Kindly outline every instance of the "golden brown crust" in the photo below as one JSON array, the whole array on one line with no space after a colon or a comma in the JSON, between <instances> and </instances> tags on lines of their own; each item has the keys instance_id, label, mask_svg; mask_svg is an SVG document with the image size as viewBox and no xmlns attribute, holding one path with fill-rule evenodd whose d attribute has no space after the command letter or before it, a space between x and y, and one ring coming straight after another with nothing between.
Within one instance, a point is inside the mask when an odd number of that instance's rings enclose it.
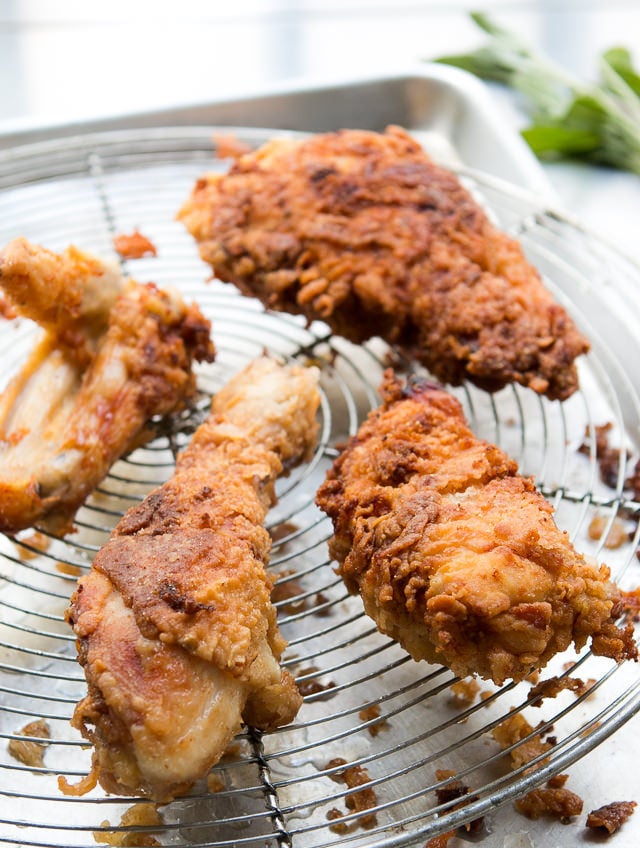
<instances>
[{"instance_id":1,"label":"golden brown crust","mask_svg":"<svg viewBox=\"0 0 640 848\"><path fill-rule=\"evenodd\" d=\"M0 398L0 531L11 533L35 524L57 533L69 531L77 510L117 459L148 439L147 423L151 417L165 415L183 408L196 392L193 360L213 360L214 348L209 336L210 324L195 305L186 305L175 292L161 290L153 284L126 282L118 272L96 259L71 248L60 256L21 240L11 243L2 254L0 282L22 313L43 325L46 333Z\"/></svg>"},{"instance_id":2,"label":"golden brown crust","mask_svg":"<svg viewBox=\"0 0 640 848\"><path fill-rule=\"evenodd\" d=\"M388 371L382 389L384 404L370 415L333 465L317 495L317 503L333 520L334 536L329 546L349 590L362 596L366 610L382 631L400 641L414 658L447 664L459 675L476 674L500 683L507 679L520 680L573 643L580 649L591 637L594 650L619 660L637 655L631 632L618 630L613 621L618 595L605 566L591 566L553 522L551 505L536 491L532 481L518 475L516 464L497 447L476 438L466 424L459 403L446 392L419 380L403 385Z\"/></svg>"},{"instance_id":3,"label":"golden brown crust","mask_svg":"<svg viewBox=\"0 0 640 848\"><path fill-rule=\"evenodd\" d=\"M272 542L262 523L274 498L274 481L283 468L281 447L290 463L303 460L316 442L318 398L315 369L280 366L267 358L256 360L214 398L211 415L178 458L174 475L124 516L107 544L97 553L90 573L80 581L67 615L78 638L79 657L88 681L88 696L77 705L72 723L94 744L94 769L102 786L109 792L143 794L162 802L187 791L218 759L244 720L266 731L292 720L302 701L292 677L278 663L286 643L279 632L270 593L273 581L265 569Z\"/></svg>"},{"instance_id":4,"label":"golden brown crust","mask_svg":"<svg viewBox=\"0 0 640 848\"><path fill-rule=\"evenodd\" d=\"M579 796L570 790L563 788L544 787L534 789L515 802L516 809L530 819L537 819L541 817L557 818L562 821L566 821L582 813L583 801Z\"/></svg>"},{"instance_id":5,"label":"golden brown crust","mask_svg":"<svg viewBox=\"0 0 640 848\"><path fill-rule=\"evenodd\" d=\"M634 801L622 801L610 803L590 812L587 817L586 826L593 829L604 831L609 835L618 831L629 817L633 814L638 802Z\"/></svg>"},{"instance_id":6,"label":"golden brown crust","mask_svg":"<svg viewBox=\"0 0 640 848\"><path fill-rule=\"evenodd\" d=\"M492 391L514 380L552 398L566 399L578 386L574 360L589 348L564 309L554 301L517 242L496 229L455 175L431 162L417 142L397 126L383 133L347 130L316 136L304 141L274 140L254 153L239 157L227 175L211 174L200 179L178 215L198 242L201 255L221 280L232 282L245 294L258 297L268 308L296 313L327 322L335 332L357 343L377 335L424 363L439 380L456 385L466 378Z\"/></svg>"}]
</instances>

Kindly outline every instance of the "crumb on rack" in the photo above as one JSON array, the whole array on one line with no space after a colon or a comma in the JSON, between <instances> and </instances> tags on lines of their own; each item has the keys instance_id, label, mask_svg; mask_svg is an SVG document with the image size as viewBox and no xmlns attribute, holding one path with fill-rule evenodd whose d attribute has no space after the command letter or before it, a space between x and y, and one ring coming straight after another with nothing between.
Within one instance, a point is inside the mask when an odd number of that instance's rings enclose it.
<instances>
[{"instance_id":1,"label":"crumb on rack","mask_svg":"<svg viewBox=\"0 0 640 848\"><path fill-rule=\"evenodd\" d=\"M460 779L453 779L456 775L456 771L445 769L438 769L435 773L435 777L439 782L448 781L445 785L435 789L435 792L438 804L446 804L458 799L465 799L460 803L451 806L450 811L456 810L464 807L466 803L477 800L477 795L469 795L470 789ZM471 834L477 834L484 828L484 817L479 817L466 823L459 828L460 832L464 831Z\"/></svg>"},{"instance_id":2,"label":"crumb on rack","mask_svg":"<svg viewBox=\"0 0 640 848\"><path fill-rule=\"evenodd\" d=\"M429 839L423 848L447 848L449 841L456 836L456 830L450 830Z\"/></svg>"},{"instance_id":3,"label":"crumb on rack","mask_svg":"<svg viewBox=\"0 0 640 848\"><path fill-rule=\"evenodd\" d=\"M612 522L603 544L606 549L618 549L630 541L628 532L623 521L616 515ZM588 536L593 541L600 541L609 523L609 519L604 515L597 513L590 522L588 529Z\"/></svg>"},{"instance_id":4,"label":"crumb on rack","mask_svg":"<svg viewBox=\"0 0 640 848\"><path fill-rule=\"evenodd\" d=\"M380 705L374 704L359 711L359 717L362 722L374 722L367 727L368 733L373 737L377 736L382 730L388 729L389 725L388 721L385 719L380 719Z\"/></svg>"},{"instance_id":5,"label":"crumb on rack","mask_svg":"<svg viewBox=\"0 0 640 848\"><path fill-rule=\"evenodd\" d=\"M82 568L78 565L71 563L63 561L56 561L55 566L57 571L63 574L74 576L80 576L82 573Z\"/></svg>"},{"instance_id":6,"label":"crumb on rack","mask_svg":"<svg viewBox=\"0 0 640 848\"><path fill-rule=\"evenodd\" d=\"M594 829L598 831L605 831L609 835L618 831L626 821L634 812L637 802L633 801L622 801L607 804L589 813L586 822L586 827Z\"/></svg>"},{"instance_id":7,"label":"crumb on rack","mask_svg":"<svg viewBox=\"0 0 640 848\"><path fill-rule=\"evenodd\" d=\"M560 788L564 787L569 777L569 774L557 774L550 778L547 782L547 787L552 788Z\"/></svg>"},{"instance_id":8,"label":"crumb on rack","mask_svg":"<svg viewBox=\"0 0 640 848\"><path fill-rule=\"evenodd\" d=\"M561 677L555 676L548 679L541 681L530 690L531 706L536 707L540 707L546 698L555 698L560 692L568 690L572 692L578 697L583 695L592 688L596 681L592 678L585 681L581 679L569 676Z\"/></svg>"},{"instance_id":9,"label":"crumb on rack","mask_svg":"<svg viewBox=\"0 0 640 848\"><path fill-rule=\"evenodd\" d=\"M27 766L33 768L44 767L44 754L48 741L41 742L30 739L10 739L8 743L8 751L12 757ZM48 723L41 718L28 723L18 731L18 735L26 737L36 737L43 740L50 740L50 731Z\"/></svg>"},{"instance_id":10,"label":"crumb on rack","mask_svg":"<svg viewBox=\"0 0 640 848\"><path fill-rule=\"evenodd\" d=\"M20 559L27 560L34 558L47 551L52 541L41 531L33 531L16 539L16 543L20 551Z\"/></svg>"},{"instance_id":11,"label":"crumb on rack","mask_svg":"<svg viewBox=\"0 0 640 848\"><path fill-rule=\"evenodd\" d=\"M290 521L284 521L272 527L269 531L271 539L274 544L281 541L283 539L299 530L299 525Z\"/></svg>"},{"instance_id":12,"label":"crumb on rack","mask_svg":"<svg viewBox=\"0 0 640 848\"><path fill-rule=\"evenodd\" d=\"M371 779L365 768L356 764L348 765L347 761L341 758L334 758L327 764L326 769L333 769L339 766L346 767L329 776L335 782L342 783L354 791L346 795L345 804L349 813L363 813L356 819L354 827L358 826L364 829L371 829L377 825L377 818L375 813L367 812L376 805L377 801L375 790L369 784ZM346 833L347 824L337 822L344 814L334 807L326 816L337 823L330 827L337 833Z\"/></svg>"},{"instance_id":13,"label":"crumb on rack","mask_svg":"<svg viewBox=\"0 0 640 848\"><path fill-rule=\"evenodd\" d=\"M630 622L638 622L640 619L640 586L633 590L627 591L620 591L620 614L624 616L625 621Z\"/></svg>"},{"instance_id":14,"label":"crumb on rack","mask_svg":"<svg viewBox=\"0 0 640 848\"><path fill-rule=\"evenodd\" d=\"M466 678L455 682L449 688L450 697L448 698L449 704L457 708L463 708L472 705L476 698L480 690L480 684L473 678Z\"/></svg>"},{"instance_id":15,"label":"crumb on rack","mask_svg":"<svg viewBox=\"0 0 640 848\"><path fill-rule=\"evenodd\" d=\"M119 234L113 237L113 245L116 252L124 259L137 259L149 256L157 256L157 250L154 244L145 236L136 229L130 234Z\"/></svg>"},{"instance_id":16,"label":"crumb on rack","mask_svg":"<svg viewBox=\"0 0 640 848\"><path fill-rule=\"evenodd\" d=\"M548 786L534 789L515 802L515 806L518 811L529 819L537 819L541 817L550 817L558 819L565 824L582 812L583 801L577 794L563 787Z\"/></svg>"},{"instance_id":17,"label":"crumb on rack","mask_svg":"<svg viewBox=\"0 0 640 848\"><path fill-rule=\"evenodd\" d=\"M614 426L610 421L602 425L596 425L592 436L588 428L585 431L585 438L578 451L589 456L593 447L595 451L595 456L602 482L614 490L617 486L620 474L620 462L621 452L620 448L612 447L609 443L609 435ZM640 459L637 459L631 472L624 481L624 491L630 493L630 499L637 502L640 498Z\"/></svg>"},{"instance_id":18,"label":"crumb on rack","mask_svg":"<svg viewBox=\"0 0 640 848\"><path fill-rule=\"evenodd\" d=\"M271 599L272 603L281 605L280 610L286 614L295 614L303 611L307 609L307 598L304 597L304 588L297 580L285 579L296 572L292 571L290 572L283 572L278 575L278 580L274 585L271 592Z\"/></svg>"},{"instance_id":19,"label":"crumb on rack","mask_svg":"<svg viewBox=\"0 0 640 848\"><path fill-rule=\"evenodd\" d=\"M330 615L330 610L328 606L329 599L323 592L318 592L315 596L315 606L313 612L316 616L325 617Z\"/></svg>"},{"instance_id":20,"label":"crumb on rack","mask_svg":"<svg viewBox=\"0 0 640 848\"><path fill-rule=\"evenodd\" d=\"M611 421L601 425L596 425L592 436L588 428L585 432L585 438L578 451L589 456L593 447L595 451L595 455L601 479L609 488L616 488L619 474L620 448L611 447L609 443L609 434L613 427Z\"/></svg>"},{"instance_id":21,"label":"crumb on rack","mask_svg":"<svg viewBox=\"0 0 640 848\"><path fill-rule=\"evenodd\" d=\"M534 728L521 713L514 713L505 719L493 729L492 734L495 739L503 750L516 745L509 753L512 768L516 769L547 752L553 746L548 741L544 741L540 733L534 735ZM540 764L546 760L543 759Z\"/></svg>"},{"instance_id":22,"label":"crumb on rack","mask_svg":"<svg viewBox=\"0 0 640 848\"><path fill-rule=\"evenodd\" d=\"M303 697L307 695L315 695L321 693L326 693L322 699L327 699L333 697L335 693L331 691L335 688L335 683L331 680L325 683L323 683L315 677L307 680L296 680L297 687ZM313 667L309 667L304 669L300 669L296 676L304 676L318 674L320 669Z\"/></svg>"},{"instance_id":23,"label":"crumb on rack","mask_svg":"<svg viewBox=\"0 0 640 848\"><path fill-rule=\"evenodd\" d=\"M126 810L123 814L117 830L106 830L112 826L109 821L105 820L100 824L105 830L101 831L94 831L93 836L97 843L124 848L134 847L148 848L152 846L158 846L162 844L150 833L143 833L139 831L132 831L122 830L120 828L161 827L163 822L155 804L147 803L137 803Z\"/></svg>"}]
</instances>

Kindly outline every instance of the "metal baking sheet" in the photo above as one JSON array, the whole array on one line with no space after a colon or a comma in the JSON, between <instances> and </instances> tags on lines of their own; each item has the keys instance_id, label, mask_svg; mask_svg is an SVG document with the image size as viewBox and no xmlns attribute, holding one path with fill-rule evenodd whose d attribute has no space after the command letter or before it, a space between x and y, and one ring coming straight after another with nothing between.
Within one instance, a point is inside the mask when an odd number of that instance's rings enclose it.
<instances>
[{"instance_id":1,"label":"metal baking sheet","mask_svg":"<svg viewBox=\"0 0 640 848\"><path fill-rule=\"evenodd\" d=\"M42 140L110 130L172 126L237 126L313 132L329 131L345 127L380 130L391 124L397 124L412 132L439 161L466 165L548 195L551 191L543 171L527 146L512 130L506 130L499 111L484 85L470 75L453 67L425 62L406 72L374 78L356 78L329 84L303 80L291 82L249 96L203 103L183 104L173 108L90 119L82 122L40 125L24 121L11 123L0 134L0 148L34 143Z\"/></svg>"},{"instance_id":2,"label":"metal baking sheet","mask_svg":"<svg viewBox=\"0 0 640 848\"><path fill-rule=\"evenodd\" d=\"M491 174L546 196L547 186L537 162L515 134L506 131L483 86L458 71L440 66L423 66L409 74L323 86L293 85L252 97L60 126L15 128L3 136L0 154L0 240L23 233L58 249L71 240L97 252L109 249L110 228L142 227L160 247L158 260L140 260L130 270L165 286L176 280L201 301L215 323L221 358L199 376L211 392L261 344L285 356L329 346L331 368L325 374L326 405L341 427L326 438L329 448L345 436L335 404L360 416L374 403L381 365L375 346L360 352L284 316L265 315L255 303L235 296L231 288L207 283L193 245L172 218L191 181L210 160L212 127L256 127L239 133L257 144L272 132L327 130L349 125L380 130L390 122L406 126L439 160L462 168L500 225L519 236L556 291L592 330L597 349L583 369L584 391L565 408L514 389L490 398L477 390L459 392L477 432L508 449L556 505L560 522L583 545L591 516L600 511L612 522L621 506L620 498L597 486L595 460L575 455L586 426L611 418L637 452L640 385L627 367L638 355L636 335L612 312L620 287L638 287L638 271L530 195L522 196L489 178L475 178L468 169ZM640 702L636 668L615 670L590 656L561 657L553 669L562 674L565 660L577 660L576 675L597 679L597 691L574 702L568 697L528 716L554 726L559 741L551 763L530 776L505 773L487 728L526 697L525 687L506 688L463 709L449 703L452 677L445 669L411 663L362 617L358 599L345 597L325 557L326 527L318 522L309 499L321 466L309 477L295 477L282 489L280 507L270 517L271 526L286 524L293 514L300 535L277 543L273 565L286 582L300 583L299 610L281 601L284 631L292 646L286 662L312 687L299 722L263 741L243 735L234 758L215 772L226 784L221 794L199 793L164 810L161 844L295 845L420 845L437 830L445 809L431 816L435 767L453 767L480 792L473 811L486 817L489 829L506 820L514 832L530 829L504 805L497 820L491 810L549 774L565 768L619 728ZM117 827L120 815L129 804L96 792L76 803L63 801L55 788L56 770L77 777L87 766L88 755L65 718L84 683L75 664L71 637L59 616L74 578L59 567L87 569L92 550L106 537L108 521L133 494L119 487L124 478L133 486L143 468L159 478L170 472L170 450L159 442L123 463L84 512L81 537L54 541L43 552L33 535L2 543L2 664L6 676L0 732L10 738L32 715L47 714L56 734L40 772L21 771L6 756L0 763L10 778L0 788L8 803L1 818L0 844L85 845ZM325 774L327 761L335 754L362 761L378 783L379 830L353 829L343 840L327 828L327 809L344 806L345 789ZM255 770L257 752L264 758L284 819L269 813ZM0 337L0 359L8 366L30 342L26 329ZM618 575L633 571L638 534L628 546L608 556ZM553 824L544 831L566 845L569 829ZM374 736L372 707L379 707L387 728ZM16 696L28 676L29 700ZM503 847L488 833L483 844ZM627 305L631 324L640 313Z\"/></svg>"}]
</instances>

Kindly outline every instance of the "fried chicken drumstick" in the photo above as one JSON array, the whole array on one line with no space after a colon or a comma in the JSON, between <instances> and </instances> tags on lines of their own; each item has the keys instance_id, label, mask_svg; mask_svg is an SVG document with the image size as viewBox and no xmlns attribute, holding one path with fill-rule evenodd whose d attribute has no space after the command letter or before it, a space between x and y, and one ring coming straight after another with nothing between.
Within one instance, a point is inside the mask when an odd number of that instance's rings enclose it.
<instances>
[{"instance_id":1,"label":"fried chicken drumstick","mask_svg":"<svg viewBox=\"0 0 640 848\"><path fill-rule=\"evenodd\" d=\"M200 253L220 280L234 283L244 294L258 297L266 307L325 321L334 332L358 344L376 335L427 367L440 381L455 385L467 379L492 392L514 381L554 399L566 399L579 385L574 360L590 347L563 308L556 303L516 241L498 230L454 174L434 164L415 140L398 127L389 127L385 133L345 130L303 140L275 139L255 152L237 158L227 175L207 174L199 180L178 215L198 243Z\"/></svg>"},{"instance_id":2,"label":"fried chicken drumstick","mask_svg":"<svg viewBox=\"0 0 640 848\"><path fill-rule=\"evenodd\" d=\"M211 415L179 457L173 477L125 515L106 544L97 554L89 574L81 579L67 614L78 638L79 655L88 683L88 694L76 707L72 722L94 746L92 774L76 789L61 784L66 791L85 792L98 780L108 793L145 795L161 803L185 792L218 760L243 722L265 730L290 722L302 701L292 677L278 665L285 643L279 632L270 595L273 581L265 570L271 540L263 524L267 510L274 502L274 480L279 473L309 456L316 440L317 370L283 365L264 357L253 362L215 396Z\"/></svg>"},{"instance_id":3,"label":"fried chicken drumstick","mask_svg":"<svg viewBox=\"0 0 640 848\"><path fill-rule=\"evenodd\" d=\"M459 402L443 390L418 379L403 385L389 370L382 385L383 405L369 416L338 457L317 494L317 503L333 520L334 536L329 546L349 591L362 597L366 611L381 631L399 641L413 658L448 665L458 676L478 675L501 685L506 679L521 680L573 642L578 650L590 639L593 652L620 660L638 656L631 626L621 631L614 623L619 603L618 589L609 581L608 567L590 565L553 521L552 508L530 480L518 475L516 463L496 446L475 438L466 423Z\"/></svg>"},{"instance_id":4,"label":"fried chicken drumstick","mask_svg":"<svg viewBox=\"0 0 640 848\"><path fill-rule=\"evenodd\" d=\"M209 323L195 305L187 306L177 293L125 280L117 267L71 247L59 255L18 238L0 252L0 286L17 313L38 323L45 330L24 365L0 396L0 530L8 534L33 525L58 533L70 531L76 511L104 477L114 462L153 435L147 425L151 418L179 410L195 395L196 385L192 367L194 360L212 361L214 353Z\"/></svg>"}]
</instances>

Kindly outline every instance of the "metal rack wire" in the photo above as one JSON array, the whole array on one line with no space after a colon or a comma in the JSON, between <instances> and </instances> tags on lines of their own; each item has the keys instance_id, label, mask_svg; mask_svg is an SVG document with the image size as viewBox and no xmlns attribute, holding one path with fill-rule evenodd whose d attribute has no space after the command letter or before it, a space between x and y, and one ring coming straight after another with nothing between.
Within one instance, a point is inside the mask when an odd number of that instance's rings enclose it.
<instances>
[{"instance_id":1,"label":"metal rack wire","mask_svg":"<svg viewBox=\"0 0 640 848\"><path fill-rule=\"evenodd\" d=\"M0 541L0 845L90 846L95 844L225 846L306 846L320 848L335 844L377 846L412 845L478 817L546 780L605 740L640 708L640 683L633 668L616 667L585 652L561 656L544 673L593 679L589 693L563 694L534 710L527 684L482 687L482 697L460 698L449 670L412 661L363 615L359 599L348 596L327 555L330 525L313 504L315 492L339 446L378 402L377 389L389 352L377 342L357 348L329 334L325 326L265 312L260 305L207 276L193 243L173 217L202 170L227 167L215 158L211 128L120 131L42 143L0 154L0 243L20 234L57 251L71 242L100 254L110 254L112 235L139 227L158 246L158 258L131 261L125 269L138 280L178 287L212 318L217 362L198 368L200 398L194 409L168 428L159 421L157 438L117 464L77 516L77 531L64 538L30 530ZM277 356L316 361L322 368L321 437L313 461L278 484L279 500L267 523L274 539L271 568L278 578L275 595L282 632L290 643L284 660L306 696L296 722L267 736L247 727L207 779L188 796L158 809L148 802L106 796L98 789L81 798L65 798L56 787L59 773L73 782L88 772L90 753L68 722L85 685L71 633L63 618L69 595L122 513L171 474L175 456L206 412L210 396L237 370L265 349ZM502 182L469 171L460 173L502 227L517 235L553 290L593 341L593 351L580 363L581 391L561 405L512 386L492 396L468 386L455 390L476 432L507 449L555 506L557 520L582 551L606 559L618 581L636 580L638 531L634 517L640 506L625 499L624 479L640 440L640 383L630 367L640 352L633 324L640 317L638 269L590 234ZM554 738L552 748L533 762L514 770L491 734L513 709L531 717L536 734ZM601 483L594 438L587 456L578 449L598 424L612 423L611 436L622 450L614 487ZM25 321L0 326L0 361L5 382L33 344L34 328ZM41 765L25 765L11 752L16 742L42 741L23 728L41 718L49 729ZM436 770L452 770L471 790L463 806L436 793L450 781ZM358 793L342 779L349 766L368 782L367 810L353 807ZM616 550L603 550L607 529L625 520L631 540ZM595 513L605 517L602 539L590 539L588 528ZM271 132L234 130L244 141L259 145Z\"/></svg>"}]
</instances>

